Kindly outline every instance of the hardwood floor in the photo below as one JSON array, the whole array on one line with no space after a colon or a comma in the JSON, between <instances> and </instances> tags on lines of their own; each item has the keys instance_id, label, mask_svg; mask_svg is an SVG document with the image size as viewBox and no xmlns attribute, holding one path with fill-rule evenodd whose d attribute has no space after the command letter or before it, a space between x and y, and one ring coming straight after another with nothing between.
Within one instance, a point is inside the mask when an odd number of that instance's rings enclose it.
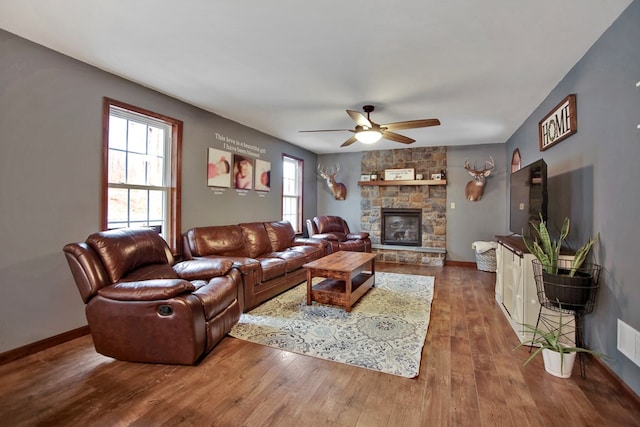
<instances>
[{"instance_id":1,"label":"hardwood floor","mask_svg":"<svg viewBox=\"0 0 640 427\"><path fill-rule=\"evenodd\" d=\"M436 285L430 322L419 378L408 379L286 352L226 337L199 365L194 367L137 364L115 361L95 353L89 335L0 366L0 425L171 426L179 425L216 426L600 426L640 426L640 409L635 401L619 390L596 364L587 360L587 378L582 380L575 369L572 379L561 380L544 373L541 357L523 369L522 363L528 355L527 348L514 349L518 341L494 300L494 274L458 266L439 268L377 263L376 270L436 276Z\"/></svg>"}]
</instances>

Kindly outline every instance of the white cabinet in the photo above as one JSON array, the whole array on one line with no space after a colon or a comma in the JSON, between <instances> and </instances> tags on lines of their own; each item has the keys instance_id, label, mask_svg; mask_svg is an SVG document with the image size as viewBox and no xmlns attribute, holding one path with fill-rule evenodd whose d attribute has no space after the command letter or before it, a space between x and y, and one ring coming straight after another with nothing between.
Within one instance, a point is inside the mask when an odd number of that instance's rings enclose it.
<instances>
[{"instance_id":1,"label":"white cabinet","mask_svg":"<svg viewBox=\"0 0 640 427\"><path fill-rule=\"evenodd\" d=\"M497 260L496 283L496 300L512 327L521 342L532 338L530 334L522 324L536 325L540 308L532 263L534 256L526 251L521 238L508 236L496 236L499 244L496 253ZM557 318L557 313L543 308L543 317L548 318ZM544 328L544 324L539 326Z\"/></svg>"}]
</instances>

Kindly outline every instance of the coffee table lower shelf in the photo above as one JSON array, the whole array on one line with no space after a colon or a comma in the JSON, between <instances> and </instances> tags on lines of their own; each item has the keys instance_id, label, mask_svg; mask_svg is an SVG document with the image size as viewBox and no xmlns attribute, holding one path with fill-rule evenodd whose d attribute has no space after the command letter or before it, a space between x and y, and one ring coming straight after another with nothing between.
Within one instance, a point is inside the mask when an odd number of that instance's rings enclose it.
<instances>
[{"instance_id":1,"label":"coffee table lower shelf","mask_svg":"<svg viewBox=\"0 0 640 427\"><path fill-rule=\"evenodd\" d=\"M312 286L310 293L310 300L308 304L314 301L325 304L335 305L345 307L347 311L351 311L351 306L375 284L375 275L371 273L363 273L357 275L351 279L351 293L349 297L347 294L347 288L345 280L333 279L328 278Z\"/></svg>"}]
</instances>

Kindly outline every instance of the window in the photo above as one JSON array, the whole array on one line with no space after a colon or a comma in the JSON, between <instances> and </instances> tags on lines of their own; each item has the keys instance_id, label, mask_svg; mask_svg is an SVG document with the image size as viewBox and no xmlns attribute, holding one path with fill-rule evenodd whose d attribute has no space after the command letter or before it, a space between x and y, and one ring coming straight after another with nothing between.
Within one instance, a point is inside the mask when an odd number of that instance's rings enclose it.
<instances>
[{"instance_id":1,"label":"window","mask_svg":"<svg viewBox=\"0 0 640 427\"><path fill-rule=\"evenodd\" d=\"M180 177L179 170L181 146L182 122L129 105L105 98L104 111L102 197L102 214L101 223L102 229L107 229L142 226L154 228L164 237L173 251L177 252L180 229Z\"/></svg>"},{"instance_id":2,"label":"window","mask_svg":"<svg viewBox=\"0 0 640 427\"><path fill-rule=\"evenodd\" d=\"M282 219L291 223L296 233L302 233L302 188L303 166L303 160L294 158L283 154L283 176L282 207Z\"/></svg>"}]
</instances>

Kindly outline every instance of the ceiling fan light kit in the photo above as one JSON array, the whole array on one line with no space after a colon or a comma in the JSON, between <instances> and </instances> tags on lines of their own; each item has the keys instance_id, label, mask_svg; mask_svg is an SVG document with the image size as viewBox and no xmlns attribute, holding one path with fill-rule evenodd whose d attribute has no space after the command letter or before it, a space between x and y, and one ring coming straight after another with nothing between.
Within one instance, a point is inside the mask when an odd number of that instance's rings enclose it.
<instances>
[{"instance_id":1,"label":"ceiling fan light kit","mask_svg":"<svg viewBox=\"0 0 640 427\"><path fill-rule=\"evenodd\" d=\"M378 141L382 138L382 133L376 130L364 130L359 132L355 135L357 140L362 143L367 144L372 144Z\"/></svg>"},{"instance_id":2,"label":"ceiling fan light kit","mask_svg":"<svg viewBox=\"0 0 640 427\"><path fill-rule=\"evenodd\" d=\"M416 141L413 139L390 131L405 129L409 129L434 126L440 125L440 121L435 118L397 122L381 125L370 120L370 113L376 108L372 105L364 105L363 109L367 116L355 110L346 110L347 114L353 119L356 124L355 130L347 129L300 131L301 132L348 131L356 134L344 142L340 147L345 147L350 145L357 141L367 144L372 144L383 138L388 140L405 144L410 144Z\"/></svg>"}]
</instances>

